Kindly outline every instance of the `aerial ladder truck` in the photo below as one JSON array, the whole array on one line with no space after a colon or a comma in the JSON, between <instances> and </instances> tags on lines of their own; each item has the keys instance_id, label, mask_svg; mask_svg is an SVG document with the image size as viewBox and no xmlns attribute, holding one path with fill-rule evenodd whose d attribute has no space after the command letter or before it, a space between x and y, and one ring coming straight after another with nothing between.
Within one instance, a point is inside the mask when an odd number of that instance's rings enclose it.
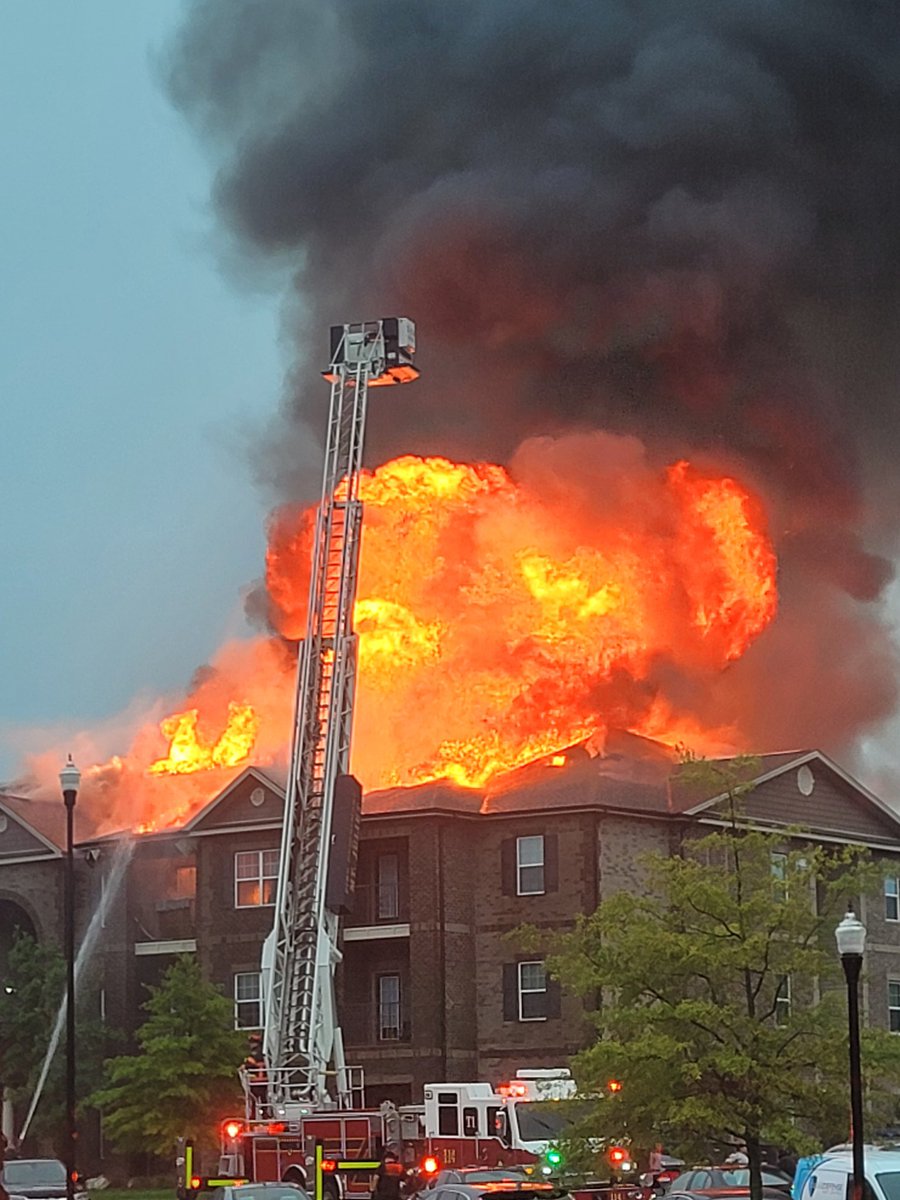
<instances>
[{"instance_id":1,"label":"aerial ladder truck","mask_svg":"<svg viewBox=\"0 0 900 1200\"><path fill-rule=\"evenodd\" d=\"M347 1067L335 1000L335 971L340 960L339 925L352 900L362 789L348 772L358 651L353 625L362 525L362 505L359 499L369 388L415 381L415 325L406 317L393 317L332 327L330 367L323 373L331 386L322 486L314 534L305 634L299 653L292 744L286 790L274 922L262 952L264 1023L261 1046L253 1063L242 1070L246 1101L245 1117L222 1122L219 1173L222 1184L240 1175L255 1180L290 1180L310 1185L316 1147L338 1160L379 1152L387 1137L382 1112L365 1110L361 1071ZM194 1173L191 1143L185 1140L179 1153L179 1195L190 1196L209 1181ZM346 1188L343 1180L333 1177L326 1192L335 1200Z\"/></svg>"},{"instance_id":2,"label":"aerial ladder truck","mask_svg":"<svg viewBox=\"0 0 900 1200\"><path fill-rule=\"evenodd\" d=\"M359 496L369 387L407 383L417 378L414 322L397 317L331 328L331 365L325 376L331 387L322 489L315 528L305 635L300 649L291 757L286 791L274 925L262 953L265 1006L264 1051L267 1068L267 1103L271 1115L293 1115L329 1107L348 1108L361 1100L361 1081L348 1071L334 996L335 967L339 961L339 919L352 894L361 800L360 785L348 774L356 674L357 641L353 629L363 509Z\"/></svg>"}]
</instances>

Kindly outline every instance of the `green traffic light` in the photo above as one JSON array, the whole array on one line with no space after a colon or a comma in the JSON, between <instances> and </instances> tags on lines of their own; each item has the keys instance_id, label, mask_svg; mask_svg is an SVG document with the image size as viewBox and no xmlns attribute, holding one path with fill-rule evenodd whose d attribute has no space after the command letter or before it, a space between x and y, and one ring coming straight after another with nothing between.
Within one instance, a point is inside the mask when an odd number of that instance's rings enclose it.
<instances>
[{"instance_id":1,"label":"green traffic light","mask_svg":"<svg viewBox=\"0 0 900 1200\"><path fill-rule=\"evenodd\" d=\"M546 1152L546 1161L552 1166L559 1166L562 1161L562 1156L559 1150L551 1148Z\"/></svg>"}]
</instances>

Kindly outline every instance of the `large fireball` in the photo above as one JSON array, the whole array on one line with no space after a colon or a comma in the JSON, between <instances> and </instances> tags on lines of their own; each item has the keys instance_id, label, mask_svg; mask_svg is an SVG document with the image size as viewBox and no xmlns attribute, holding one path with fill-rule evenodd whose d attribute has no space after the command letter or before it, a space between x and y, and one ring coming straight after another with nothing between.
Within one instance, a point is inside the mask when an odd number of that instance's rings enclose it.
<instances>
[{"instance_id":1,"label":"large fireball","mask_svg":"<svg viewBox=\"0 0 900 1200\"><path fill-rule=\"evenodd\" d=\"M495 464L457 464L442 458L400 457L365 475L360 483L365 515L356 612L360 668L353 767L368 788L445 777L475 787L493 775L613 724L673 741L695 732L659 701L652 679L661 662L689 672L719 670L741 655L771 620L776 608L775 562L760 505L736 479L694 468L683 460L653 470L637 440L598 436L566 441L591 444L594 471L566 478L563 446L548 440L526 444L508 472ZM313 513L285 509L272 524L266 581L278 630L292 639L303 635Z\"/></svg>"}]
</instances>

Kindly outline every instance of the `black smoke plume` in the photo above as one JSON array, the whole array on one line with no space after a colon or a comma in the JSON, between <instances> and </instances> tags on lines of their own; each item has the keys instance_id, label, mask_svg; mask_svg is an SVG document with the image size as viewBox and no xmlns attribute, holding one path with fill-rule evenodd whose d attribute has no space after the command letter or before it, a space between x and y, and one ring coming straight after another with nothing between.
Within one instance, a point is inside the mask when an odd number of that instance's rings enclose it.
<instances>
[{"instance_id":1,"label":"black smoke plume","mask_svg":"<svg viewBox=\"0 0 900 1200\"><path fill-rule=\"evenodd\" d=\"M876 0L448 0L195 0L165 64L170 94L210 146L217 169L214 194L224 225L246 254L291 273L294 286L286 317L297 342L297 364L277 428L265 443L265 473L281 499L310 498L307 444L320 438L326 394L313 372L324 364L328 324L404 312L418 321L423 383L380 395L368 438L372 461L407 450L503 460L529 435L597 428L637 435L669 459L682 448L734 466L766 495L782 567L782 613L776 626L725 679L690 700L696 709L738 718L747 735L771 746L811 740L836 750L893 708L895 664L879 601L891 572L895 532L900 296L900 58L900 6Z\"/></svg>"}]
</instances>

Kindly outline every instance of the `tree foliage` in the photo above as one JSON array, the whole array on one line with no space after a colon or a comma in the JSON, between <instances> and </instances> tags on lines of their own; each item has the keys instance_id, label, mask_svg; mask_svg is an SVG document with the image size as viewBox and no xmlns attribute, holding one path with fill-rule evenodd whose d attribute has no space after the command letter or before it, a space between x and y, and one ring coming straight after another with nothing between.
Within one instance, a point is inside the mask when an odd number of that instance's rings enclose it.
<instances>
[{"instance_id":1,"label":"tree foliage","mask_svg":"<svg viewBox=\"0 0 900 1200\"><path fill-rule=\"evenodd\" d=\"M591 1129L625 1133L643 1147L662 1140L689 1153L741 1143L747 1146L753 1190L761 1196L760 1147L765 1142L802 1152L847 1137L848 1070L845 996L833 931L848 902L872 886L874 869L861 848L808 844L799 831L775 835L755 829L740 817L742 783L729 778L723 828L685 843L680 856L648 859L649 895L613 894L562 939L548 967L569 988L600 999L594 1015L598 1038L573 1061L581 1094L600 1096L590 1120ZM900 1080L900 1046L887 1032L869 1030L864 1041L869 1105L887 1101L888 1086ZM609 1094L606 1084L612 1078L622 1081L622 1090Z\"/></svg>"},{"instance_id":2,"label":"tree foliage","mask_svg":"<svg viewBox=\"0 0 900 1200\"><path fill-rule=\"evenodd\" d=\"M56 944L37 941L29 935L17 932L10 950L7 970L0 993L0 1077L11 1092L18 1123L22 1122L33 1096L65 994L65 961ZM110 1034L89 1011L97 993L80 988L76 999L77 1021L77 1081L79 1095L85 1095L99 1085L105 1044ZM64 1030L49 1070L39 1104L30 1128L28 1144L40 1144L46 1139L61 1152L65 1107Z\"/></svg>"},{"instance_id":3,"label":"tree foliage","mask_svg":"<svg viewBox=\"0 0 900 1200\"><path fill-rule=\"evenodd\" d=\"M238 1068L244 1054L244 1034L234 1029L234 1004L204 978L194 957L184 956L171 965L159 987L150 988L150 997L143 1007L149 1015L137 1032L138 1053L109 1059L106 1065L106 1085L95 1093L91 1101L104 1112L104 1133L114 1145L125 1151L147 1151L170 1156L176 1137L190 1135L200 1144L213 1142L219 1121L240 1103Z\"/></svg>"}]
</instances>

